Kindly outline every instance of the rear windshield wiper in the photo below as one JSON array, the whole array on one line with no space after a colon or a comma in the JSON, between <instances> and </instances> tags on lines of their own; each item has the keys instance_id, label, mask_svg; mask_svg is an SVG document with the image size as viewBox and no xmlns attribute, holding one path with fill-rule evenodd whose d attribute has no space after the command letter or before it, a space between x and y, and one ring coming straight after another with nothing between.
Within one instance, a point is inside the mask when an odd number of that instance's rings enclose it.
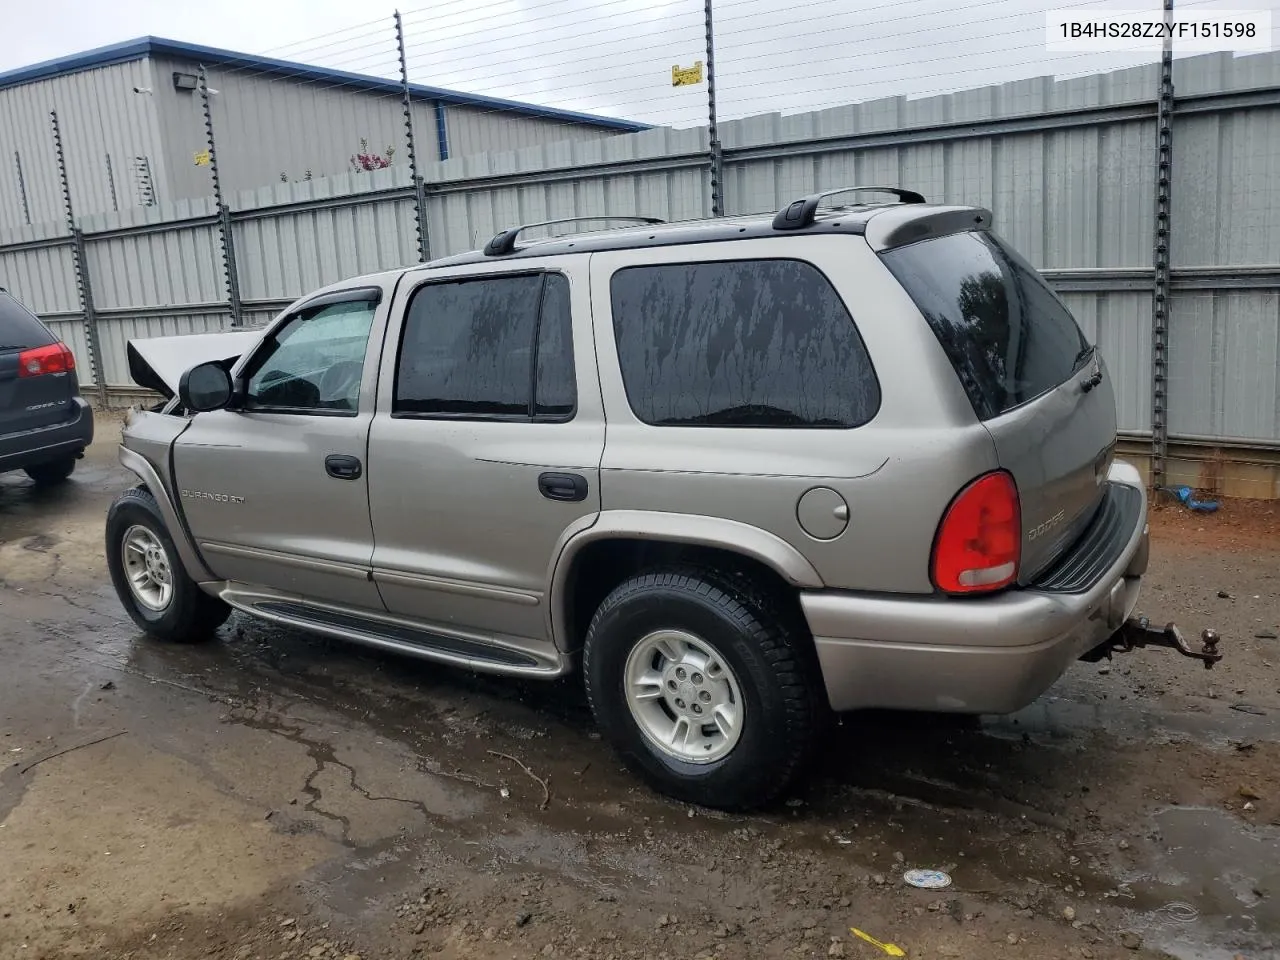
<instances>
[{"instance_id":1,"label":"rear windshield wiper","mask_svg":"<svg viewBox=\"0 0 1280 960\"><path fill-rule=\"evenodd\" d=\"M1095 354L1096 345L1090 345L1081 349L1076 356L1073 366L1073 373L1081 368L1083 364ZM1090 377L1081 384L1082 392L1087 393L1102 383L1103 375L1100 365Z\"/></svg>"}]
</instances>

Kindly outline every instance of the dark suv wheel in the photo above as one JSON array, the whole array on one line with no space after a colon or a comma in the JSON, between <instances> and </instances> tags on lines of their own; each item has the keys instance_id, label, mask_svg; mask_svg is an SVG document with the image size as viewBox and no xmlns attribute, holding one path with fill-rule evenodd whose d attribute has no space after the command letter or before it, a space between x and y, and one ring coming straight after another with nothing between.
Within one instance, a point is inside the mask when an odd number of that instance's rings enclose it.
<instances>
[{"instance_id":1,"label":"dark suv wheel","mask_svg":"<svg viewBox=\"0 0 1280 960\"><path fill-rule=\"evenodd\" d=\"M585 642L583 668L589 702L603 734L610 739L625 763L658 790L680 800L717 808L739 810L759 807L776 798L792 784L811 754L822 712L821 685L803 624L767 590L727 574L683 568L655 571L627 579L608 595L593 616Z\"/></svg>"},{"instance_id":2,"label":"dark suv wheel","mask_svg":"<svg viewBox=\"0 0 1280 960\"><path fill-rule=\"evenodd\" d=\"M31 480L38 486L54 486L67 480L74 471L76 464L76 458L71 457L27 466L24 471Z\"/></svg>"},{"instance_id":3,"label":"dark suv wheel","mask_svg":"<svg viewBox=\"0 0 1280 960\"><path fill-rule=\"evenodd\" d=\"M167 641L192 642L208 640L227 619L232 610L224 602L203 592L185 572L152 494L144 488L133 488L119 496L109 509L106 526L106 553L110 575L119 598L133 621L146 633Z\"/></svg>"}]
</instances>

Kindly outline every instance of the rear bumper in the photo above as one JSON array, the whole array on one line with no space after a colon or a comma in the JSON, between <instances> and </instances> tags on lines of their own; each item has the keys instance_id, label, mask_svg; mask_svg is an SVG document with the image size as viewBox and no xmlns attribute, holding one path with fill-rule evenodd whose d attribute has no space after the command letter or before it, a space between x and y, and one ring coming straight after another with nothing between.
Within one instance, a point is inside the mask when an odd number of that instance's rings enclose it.
<instances>
[{"instance_id":1,"label":"rear bumper","mask_svg":"<svg viewBox=\"0 0 1280 960\"><path fill-rule=\"evenodd\" d=\"M0 472L15 470L40 463L77 455L92 442L94 435L94 421L92 409L82 397L76 395L73 399L76 411L71 418L60 423L38 428L0 435Z\"/></svg>"},{"instance_id":2,"label":"rear bumper","mask_svg":"<svg viewBox=\"0 0 1280 960\"><path fill-rule=\"evenodd\" d=\"M909 600L836 591L802 592L801 603L815 640L829 700L834 710L884 708L977 714L1014 712L1036 699L1081 655L1104 642L1122 627L1136 606L1148 558L1147 500L1141 477L1130 464L1118 462L1111 469L1109 480L1137 488L1142 498L1138 517L1121 552L1097 582L1085 592L1067 593L1027 589L1010 591L982 599L919 598Z\"/></svg>"}]
</instances>

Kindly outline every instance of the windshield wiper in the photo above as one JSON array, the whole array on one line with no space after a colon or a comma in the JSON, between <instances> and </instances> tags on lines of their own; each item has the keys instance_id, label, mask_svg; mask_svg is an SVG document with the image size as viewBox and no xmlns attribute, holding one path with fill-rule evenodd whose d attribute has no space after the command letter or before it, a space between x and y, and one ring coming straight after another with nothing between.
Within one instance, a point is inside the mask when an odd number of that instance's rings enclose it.
<instances>
[{"instance_id":1,"label":"windshield wiper","mask_svg":"<svg viewBox=\"0 0 1280 960\"><path fill-rule=\"evenodd\" d=\"M1079 370L1085 361L1093 357L1096 351L1096 345L1089 345L1079 351L1073 365L1073 373ZM1087 393L1102 383L1103 376L1100 364L1092 375L1081 384L1082 393Z\"/></svg>"}]
</instances>

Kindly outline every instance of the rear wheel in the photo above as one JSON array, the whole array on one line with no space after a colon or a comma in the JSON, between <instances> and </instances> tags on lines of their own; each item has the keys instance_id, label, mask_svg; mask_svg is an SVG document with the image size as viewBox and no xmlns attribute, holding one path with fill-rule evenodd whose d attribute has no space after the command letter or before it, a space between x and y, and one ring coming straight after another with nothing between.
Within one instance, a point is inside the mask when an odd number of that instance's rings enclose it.
<instances>
[{"instance_id":1,"label":"rear wheel","mask_svg":"<svg viewBox=\"0 0 1280 960\"><path fill-rule=\"evenodd\" d=\"M592 619L585 642L583 667L589 701L599 726L626 764L659 791L680 800L730 810L750 809L769 803L793 783L811 754L822 711L820 683L803 625L766 587L709 570L675 568L640 575L623 582L606 597Z\"/></svg>"},{"instance_id":2,"label":"rear wheel","mask_svg":"<svg viewBox=\"0 0 1280 960\"><path fill-rule=\"evenodd\" d=\"M203 592L185 572L152 494L144 488L133 488L119 496L109 510L106 527L106 552L110 575L120 601L139 628L156 638L178 642L195 642L209 639L230 615L230 607L222 601Z\"/></svg>"},{"instance_id":3,"label":"rear wheel","mask_svg":"<svg viewBox=\"0 0 1280 960\"><path fill-rule=\"evenodd\" d=\"M62 459L31 465L23 470L37 486L51 486L59 484L67 480L74 471L76 464L76 458L68 457Z\"/></svg>"}]
</instances>

